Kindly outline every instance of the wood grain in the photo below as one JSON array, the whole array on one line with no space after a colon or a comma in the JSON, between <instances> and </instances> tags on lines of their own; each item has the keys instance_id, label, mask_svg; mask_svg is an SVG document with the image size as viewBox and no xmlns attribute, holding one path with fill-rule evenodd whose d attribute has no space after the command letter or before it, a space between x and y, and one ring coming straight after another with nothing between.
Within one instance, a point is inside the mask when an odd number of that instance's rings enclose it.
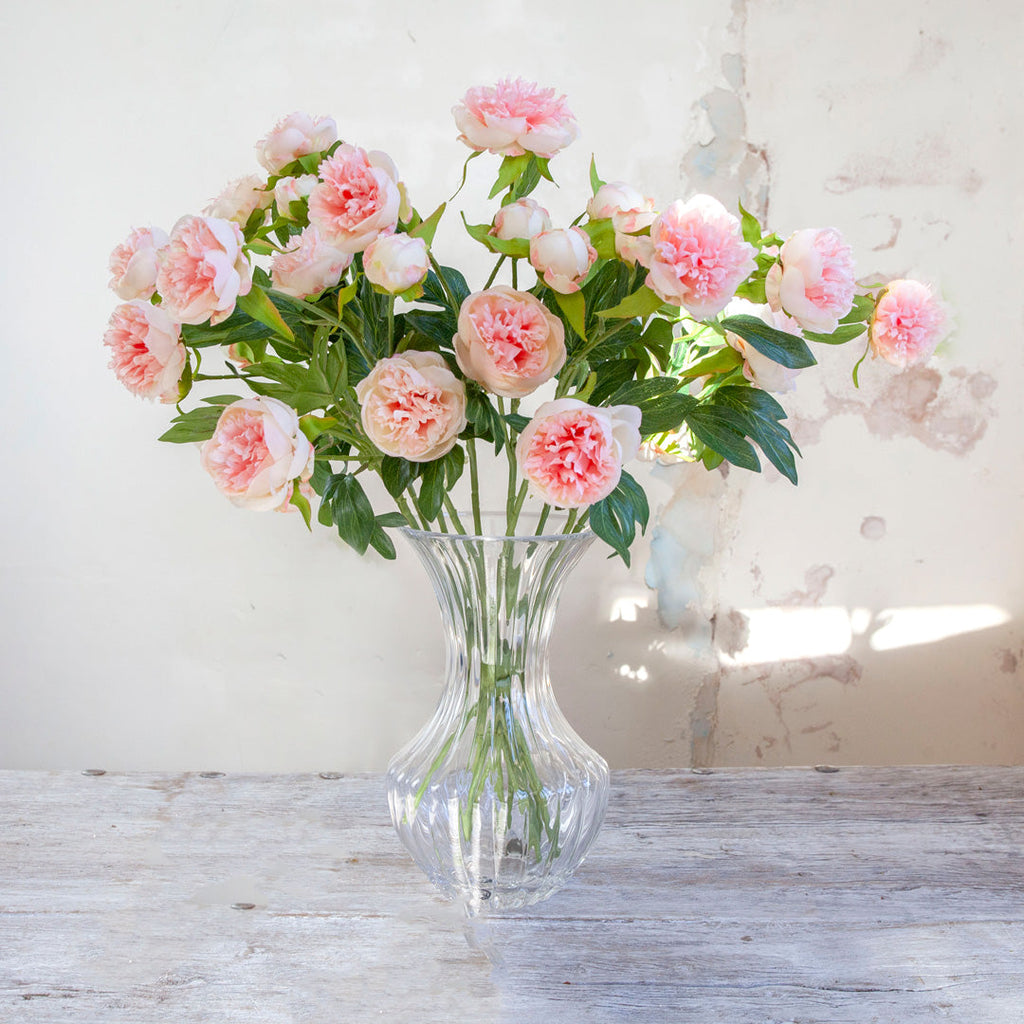
<instances>
[{"instance_id":1,"label":"wood grain","mask_svg":"<svg viewBox=\"0 0 1024 1024\"><path fill-rule=\"evenodd\" d=\"M926 768L762 769L615 773L607 823L588 861L567 888L536 908L477 920L437 898L392 833L380 777L0 772L0 1023L346 1024L372 1020L430 1022L721 1022L725 1024L969 1022L973 1024L1024 1024L1024 768Z\"/></svg>"}]
</instances>

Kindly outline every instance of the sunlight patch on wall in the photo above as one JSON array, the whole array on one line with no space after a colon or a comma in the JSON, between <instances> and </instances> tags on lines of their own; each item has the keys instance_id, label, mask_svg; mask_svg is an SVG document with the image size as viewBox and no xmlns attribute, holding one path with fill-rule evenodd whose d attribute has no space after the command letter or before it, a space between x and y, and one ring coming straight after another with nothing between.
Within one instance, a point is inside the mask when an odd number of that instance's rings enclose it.
<instances>
[{"instance_id":1,"label":"sunlight patch on wall","mask_svg":"<svg viewBox=\"0 0 1024 1024\"><path fill-rule=\"evenodd\" d=\"M876 620L880 625L870 638L871 649L882 651L935 642L954 636L992 628L1009 622L1011 617L1005 610L993 605L979 604L975 605L956 605L886 609L879 613Z\"/></svg>"}]
</instances>

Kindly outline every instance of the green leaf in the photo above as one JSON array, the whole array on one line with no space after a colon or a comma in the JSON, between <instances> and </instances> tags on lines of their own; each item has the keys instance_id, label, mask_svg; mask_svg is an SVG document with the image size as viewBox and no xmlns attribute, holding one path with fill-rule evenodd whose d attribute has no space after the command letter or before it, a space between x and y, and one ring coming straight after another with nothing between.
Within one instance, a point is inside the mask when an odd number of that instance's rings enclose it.
<instances>
[{"instance_id":1,"label":"green leaf","mask_svg":"<svg viewBox=\"0 0 1024 1024\"><path fill-rule=\"evenodd\" d=\"M510 425L517 434L521 433L530 422L530 418L526 416L518 414L507 414L504 418L506 422ZM579 398L579 392L572 397Z\"/></svg>"},{"instance_id":2,"label":"green leaf","mask_svg":"<svg viewBox=\"0 0 1024 1024\"><path fill-rule=\"evenodd\" d=\"M731 463L756 472L760 472L760 462L752 446L745 438L742 427L742 420L732 409L703 405L691 410L686 416L686 422L691 431L700 441L720 454Z\"/></svg>"},{"instance_id":3,"label":"green leaf","mask_svg":"<svg viewBox=\"0 0 1024 1024\"><path fill-rule=\"evenodd\" d=\"M308 174L316 174L323 156L321 152L316 152L298 157L298 162L303 170Z\"/></svg>"},{"instance_id":4,"label":"green leaf","mask_svg":"<svg viewBox=\"0 0 1024 1024\"><path fill-rule=\"evenodd\" d=\"M465 455L462 448L456 445L443 458L445 473L445 488L449 491L453 488L463 473L465 464Z\"/></svg>"},{"instance_id":5,"label":"green leaf","mask_svg":"<svg viewBox=\"0 0 1024 1024\"><path fill-rule=\"evenodd\" d=\"M629 498L633 509L635 518L641 528L641 532L645 532L649 521L650 512L648 500L645 492L639 483L624 469L621 474L620 481L613 493L620 492Z\"/></svg>"},{"instance_id":6,"label":"green leaf","mask_svg":"<svg viewBox=\"0 0 1024 1024\"><path fill-rule=\"evenodd\" d=\"M680 387L680 381L675 377L664 376L633 381L622 386L613 394L608 404L617 405L632 405L641 407L646 403L665 396L677 393Z\"/></svg>"},{"instance_id":7,"label":"green leaf","mask_svg":"<svg viewBox=\"0 0 1024 1024\"><path fill-rule=\"evenodd\" d=\"M662 369L667 369L670 365L673 347L675 340L672 322L659 317L651 319L639 339L644 348L652 354Z\"/></svg>"},{"instance_id":8,"label":"green leaf","mask_svg":"<svg viewBox=\"0 0 1024 1024\"><path fill-rule=\"evenodd\" d=\"M468 172L468 164L474 159L482 155L484 150L472 151L465 161L461 180L459 186L454 194L449 198L448 203L454 200L465 185Z\"/></svg>"},{"instance_id":9,"label":"green leaf","mask_svg":"<svg viewBox=\"0 0 1024 1024\"><path fill-rule=\"evenodd\" d=\"M728 372L743 364L743 359L739 352L727 345L712 352L696 362L680 370L677 375L682 379L686 380L708 375Z\"/></svg>"},{"instance_id":10,"label":"green leaf","mask_svg":"<svg viewBox=\"0 0 1024 1024\"><path fill-rule=\"evenodd\" d=\"M590 404L597 406L605 404L610 397L634 378L638 365L637 359L610 359L596 364L593 368L597 380L590 397Z\"/></svg>"},{"instance_id":11,"label":"green leaf","mask_svg":"<svg viewBox=\"0 0 1024 1024\"><path fill-rule=\"evenodd\" d=\"M525 258L529 256L529 241L524 239L500 239L490 233L491 225L486 224L470 225L462 214L463 221L467 232L477 241L484 245L489 251L519 258Z\"/></svg>"},{"instance_id":12,"label":"green leaf","mask_svg":"<svg viewBox=\"0 0 1024 1024\"><path fill-rule=\"evenodd\" d=\"M237 395L217 395L215 396L208 396L201 399L204 403L222 407L232 404L241 398Z\"/></svg>"},{"instance_id":13,"label":"green leaf","mask_svg":"<svg viewBox=\"0 0 1024 1024\"><path fill-rule=\"evenodd\" d=\"M566 319L578 335L585 341L586 337L585 328L585 300L582 292L578 291L567 294L554 291L555 299Z\"/></svg>"},{"instance_id":14,"label":"green leaf","mask_svg":"<svg viewBox=\"0 0 1024 1024\"><path fill-rule=\"evenodd\" d=\"M304 494L301 493L299 480L293 481L293 491L289 502L300 511L307 529L311 531L311 507L309 501Z\"/></svg>"},{"instance_id":15,"label":"green leaf","mask_svg":"<svg viewBox=\"0 0 1024 1024\"><path fill-rule=\"evenodd\" d=\"M336 305L338 318L341 319L344 308L356 295L358 288L358 281L353 281L338 291L337 296Z\"/></svg>"},{"instance_id":16,"label":"green leaf","mask_svg":"<svg viewBox=\"0 0 1024 1024\"><path fill-rule=\"evenodd\" d=\"M247 315L269 327L274 331L290 341L295 342L295 336L292 330L285 322L277 308L271 301L263 289L254 284L247 295L238 297L237 304Z\"/></svg>"},{"instance_id":17,"label":"green leaf","mask_svg":"<svg viewBox=\"0 0 1024 1024\"><path fill-rule=\"evenodd\" d=\"M503 191L509 188L525 171L533 158L532 153L526 153L519 156L505 156L500 166L498 176L487 198L493 198Z\"/></svg>"},{"instance_id":18,"label":"green leaf","mask_svg":"<svg viewBox=\"0 0 1024 1024\"><path fill-rule=\"evenodd\" d=\"M803 368L815 365L817 361L803 339L791 334L777 330L756 317L743 314L728 317L720 321L720 325L744 339L763 355L787 368Z\"/></svg>"},{"instance_id":19,"label":"green leaf","mask_svg":"<svg viewBox=\"0 0 1024 1024\"><path fill-rule=\"evenodd\" d=\"M641 418L640 431L642 438L657 434L676 431L681 427L687 415L697 404L697 400L691 396L679 393L661 397L641 407Z\"/></svg>"},{"instance_id":20,"label":"green leaf","mask_svg":"<svg viewBox=\"0 0 1024 1024\"><path fill-rule=\"evenodd\" d=\"M399 512L391 512L381 514L376 516L376 523L383 528L397 528L409 525L404 516Z\"/></svg>"},{"instance_id":21,"label":"green leaf","mask_svg":"<svg viewBox=\"0 0 1024 1024\"><path fill-rule=\"evenodd\" d=\"M420 465L401 458L388 455L384 457L381 467L380 474L385 487L390 495L397 499L407 488L410 483L419 475Z\"/></svg>"},{"instance_id":22,"label":"green leaf","mask_svg":"<svg viewBox=\"0 0 1024 1024\"><path fill-rule=\"evenodd\" d=\"M607 218L605 219L590 220L582 227L589 237L592 245L600 258L611 260L616 258L614 222Z\"/></svg>"},{"instance_id":23,"label":"green leaf","mask_svg":"<svg viewBox=\"0 0 1024 1024\"><path fill-rule=\"evenodd\" d=\"M853 304L849 313L840 320L841 324L860 322L866 322L871 316L875 307L875 299L869 295L859 295L854 297Z\"/></svg>"},{"instance_id":24,"label":"green leaf","mask_svg":"<svg viewBox=\"0 0 1024 1024\"><path fill-rule=\"evenodd\" d=\"M392 560L396 558L396 550L393 542L378 522L374 526L371 534L369 543L384 559ZM402 525L405 525L403 518Z\"/></svg>"},{"instance_id":25,"label":"green leaf","mask_svg":"<svg viewBox=\"0 0 1024 1024\"><path fill-rule=\"evenodd\" d=\"M407 233L411 236L423 238L428 247L432 245L433 239L440 219L446 208L447 203L441 203L427 219L423 221Z\"/></svg>"},{"instance_id":26,"label":"green leaf","mask_svg":"<svg viewBox=\"0 0 1024 1024\"><path fill-rule=\"evenodd\" d=\"M188 356L185 361L180 379L178 383L178 400L179 405L186 398L192 389L193 381L193 372L191 356Z\"/></svg>"},{"instance_id":27,"label":"green leaf","mask_svg":"<svg viewBox=\"0 0 1024 1024\"><path fill-rule=\"evenodd\" d=\"M639 289L624 298L620 303L608 309L598 311L597 315L601 318L630 319L637 317L645 317L659 310L663 304L661 299L650 289L642 285Z\"/></svg>"},{"instance_id":28,"label":"green leaf","mask_svg":"<svg viewBox=\"0 0 1024 1024\"><path fill-rule=\"evenodd\" d=\"M843 344L862 336L868 328L861 321L847 324L840 324L834 332L826 334L804 331L804 337L808 340L820 343L836 345Z\"/></svg>"},{"instance_id":29,"label":"green leaf","mask_svg":"<svg viewBox=\"0 0 1024 1024\"><path fill-rule=\"evenodd\" d=\"M606 498L590 507L590 526L594 533L612 547L628 567L630 563L629 549L635 537L635 515L629 495L614 492Z\"/></svg>"},{"instance_id":30,"label":"green leaf","mask_svg":"<svg viewBox=\"0 0 1024 1024\"><path fill-rule=\"evenodd\" d=\"M754 245L759 245L762 235L761 227L756 217L744 208L742 203L738 203L739 209L741 216L741 222L742 234L745 241Z\"/></svg>"},{"instance_id":31,"label":"green leaf","mask_svg":"<svg viewBox=\"0 0 1024 1024\"><path fill-rule=\"evenodd\" d=\"M342 539L360 554L365 553L375 529L376 523L371 504L357 478L352 473L334 474L327 489L326 498L331 502L334 522Z\"/></svg>"},{"instance_id":32,"label":"green leaf","mask_svg":"<svg viewBox=\"0 0 1024 1024\"><path fill-rule=\"evenodd\" d=\"M417 505L422 516L429 521L436 519L443 505L443 499L446 492L445 483L445 468L443 459L438 459L424 464L420 475L421 481Z\"/></svg>"},{"instance_id":33,"label":"green leaf","mask_svg":"<svg viewBox=\"0 0 1024 1024\"><path fill-rule=\"evenodd\" d=\"M596 167L595 156L592 153L592 158L590 164L590 169L589 173L592 190L595 195L600 187L606 183L599 177Z\"/></svg>"},{"instance_id":34,"label":"green leaf","mask_svg":"<svg viewBox=\"0 0 1024 1024\"><path fill-rule=\"evenodd\" d=\"M173 419L171 428L158 438L159 440L174 443L184 443L204 441L212 437L223 409L215 406L200 406Z\"/></svg>"},{"instance_id":35,"label":"green leaf","mask_svg":"<svg viewBox=\"0 0 1024 1024\"><path fill-rule=\"evenodd\" d=\"M476 436L492 440L495 447L495 455L500 452L505 443L505 426L501 416L497 410L482 392L474 390L469 392L467 399L467 409L466 413L468 422L473 425Z\"/></svg>"},{"instance_id":36,"label":"green leaf","mask_svg":"<svg viewBox=\"0 0 1024 1024\"><path fill-rule=\"evenodd\" d=\"M540 159L531 154L531 158L523 172L516 181L509 198L513 201L525 197L534 190L539 183L541 176L553 181L547 167L547 160L543 160L543 167Z\"/></svg>"}]
</instances>

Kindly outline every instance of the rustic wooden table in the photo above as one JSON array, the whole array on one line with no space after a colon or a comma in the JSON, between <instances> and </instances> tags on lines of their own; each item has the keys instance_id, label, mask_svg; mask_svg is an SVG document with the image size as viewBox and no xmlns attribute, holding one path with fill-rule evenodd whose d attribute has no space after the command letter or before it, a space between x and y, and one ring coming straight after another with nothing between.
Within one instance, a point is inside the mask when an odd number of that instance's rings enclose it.
<instances>
[{"instance_id":1,"label":"rustic wooden table","mask_svg":"<svg viewBox=\"0 0 1024 1024\"><path fill-rule=\"evenodd\" d=\"M930 768L884 768L615 772L607 821L589 859L566 889L529 910L474 921L438 899L391 832L380 776L0 772L0 1021L150 1024L353 1024L373 1020L430 1022L688 1022L732 1024L798 1022L1010 1024L1024 1023L1024 768Z\"/></svg>"}]
</instances>

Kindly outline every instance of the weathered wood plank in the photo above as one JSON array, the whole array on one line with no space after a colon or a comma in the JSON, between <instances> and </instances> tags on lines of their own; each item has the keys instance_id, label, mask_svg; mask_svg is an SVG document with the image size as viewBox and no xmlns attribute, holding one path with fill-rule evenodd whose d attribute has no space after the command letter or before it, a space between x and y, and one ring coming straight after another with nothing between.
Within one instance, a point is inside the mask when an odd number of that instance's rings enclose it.
<instances>
[{"instance_id":1,"label":"weathered wood plank","mask_svg":"<svg viewBox=\"0 0 1024 1024\"><path fill-rule=\"evenodd\" d=\"M109 1024L397 1021L433 1022L668 1021L739 1024L834 1021L851 1024L970 1020L972 1024L1024 1024L1024 868L1024 768L871 768L822 773L806 769L615 773L607 823L590 858L570 885L548 902L521 912L475 921L437 899L391 832L380 777L0 773L0 1022Z\"/></svg>"}]
</instances>

